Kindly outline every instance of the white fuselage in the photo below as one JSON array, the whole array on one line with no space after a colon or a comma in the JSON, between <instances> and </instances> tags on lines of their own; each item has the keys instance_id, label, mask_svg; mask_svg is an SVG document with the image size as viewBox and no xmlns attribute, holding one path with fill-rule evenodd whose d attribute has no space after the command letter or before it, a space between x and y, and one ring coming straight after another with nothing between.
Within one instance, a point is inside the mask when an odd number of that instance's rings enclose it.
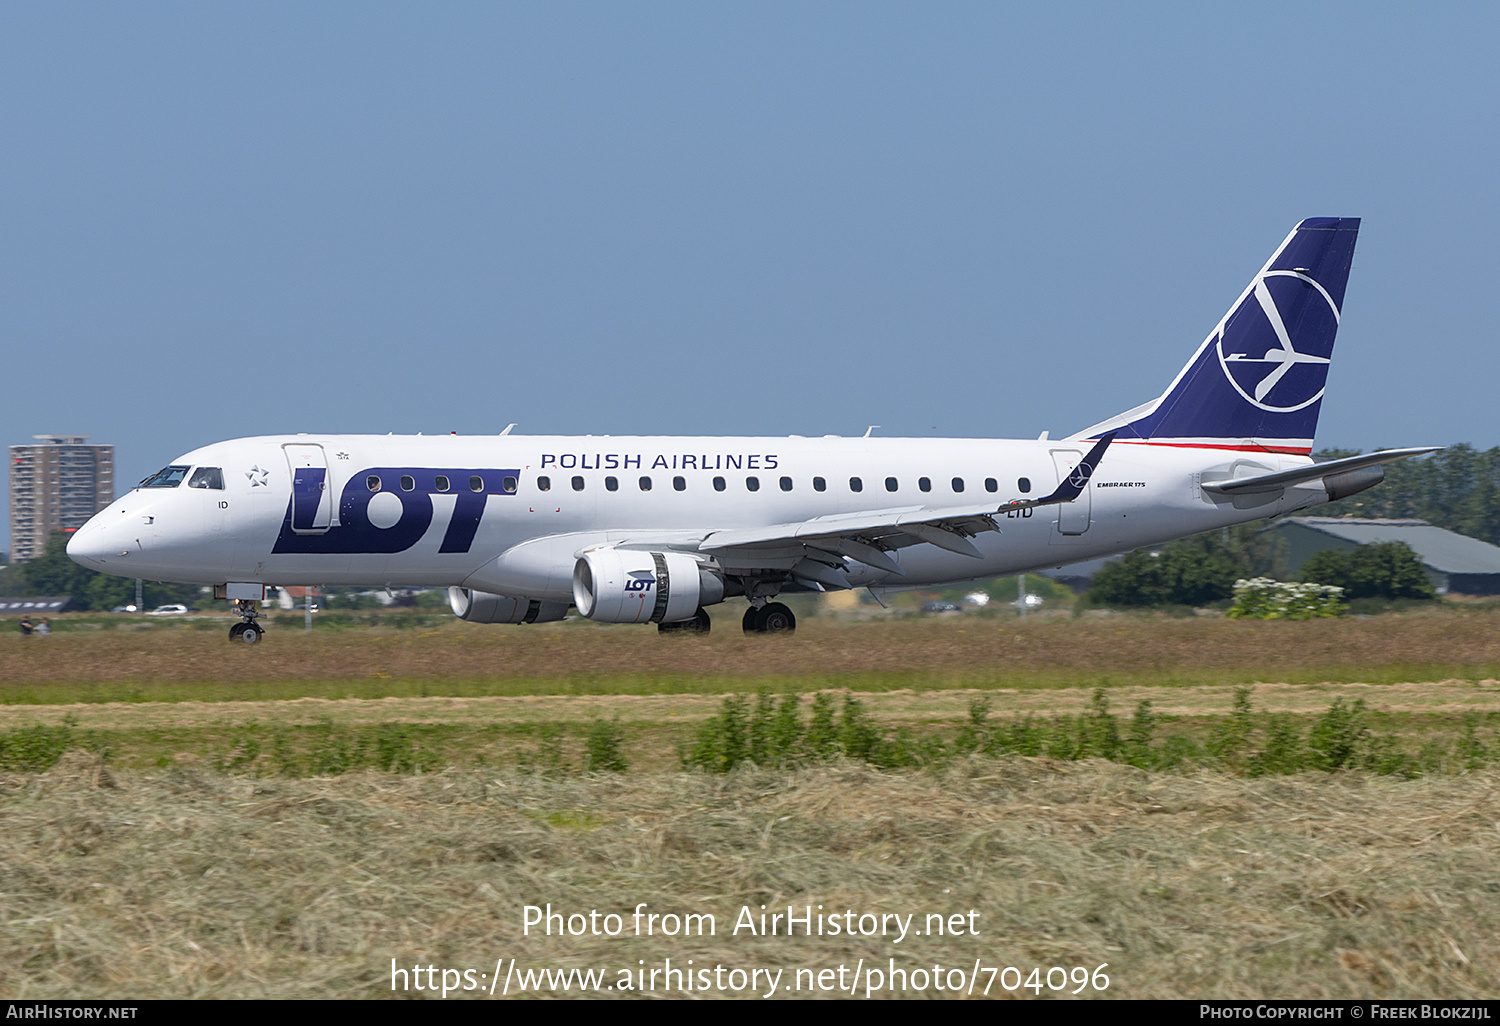
<instances>
[{"instance_id":1,"label":"white fuselage","mask_svg":"<svg viewBox=\"0 0 1500 1026\"><path fill-rule=\"evenodd\" d=\"M1088 449L1088 442L893 438L294 435L248 438L218 443L186 453L173 465L187 468L176 485L138 488L114 501L76 533L68 552L85 565L123 576L202 584L457 586L557 602L570 602L577 554L593 545L660 543L687 550L716 531L797 524L840 513L1003 504L1047 494ZM1235 499L1203 492L1202 483L1310 465L1304 456L1203 447L1121 443L1109 448L1081 496L1061 505L997 514L998 527L973 537L980 559L922 543L893 550L904 576L850 560L847 578L852 586L910 587L1033 571L1116 553L1327 501L1319 483ZM194 471L218 467L222 487Z\"/></svg>"}]
</instances>

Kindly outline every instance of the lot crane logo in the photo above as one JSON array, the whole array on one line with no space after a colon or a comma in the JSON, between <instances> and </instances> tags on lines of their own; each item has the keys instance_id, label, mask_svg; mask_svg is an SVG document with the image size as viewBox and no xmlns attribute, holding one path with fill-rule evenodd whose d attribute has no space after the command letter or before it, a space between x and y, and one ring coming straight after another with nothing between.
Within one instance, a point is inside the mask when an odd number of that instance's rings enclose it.
<instances>
[{"instance_id":1,"label":"lot crane logo","mask_svg":"<svg viewBox=\"0 0 1500 1026\"><path fill-rule=\"evenodd\" d=\"M1266 412L1288 413L1303 409L1322 398L1339 312L1328 292L1302 269L1264 271L1249 294L1222 323L1217 337L1218 358L1228 381L1246 401Z\"/></svg>"}]
</instances>

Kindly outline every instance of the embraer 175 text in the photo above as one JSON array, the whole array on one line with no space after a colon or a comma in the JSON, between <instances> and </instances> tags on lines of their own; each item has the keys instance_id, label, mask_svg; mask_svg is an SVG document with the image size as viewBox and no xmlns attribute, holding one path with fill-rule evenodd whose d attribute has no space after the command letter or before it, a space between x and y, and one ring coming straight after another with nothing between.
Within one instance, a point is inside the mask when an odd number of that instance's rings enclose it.
<instances>
[{"instance_id":1,"label":"embraer 175 text","mask_svg":"<svg viewBox=\"0 0 1500 1026\"><path fill-rule=\"evenodd\" d=\"M665 437L434 436L294 435L227 440L186 454L96 515L70 539L68 554L82 565L118 575L215 586L218 596L239 601L242 618L230 635L253 644L264 632L254 615L267 585L447 586L455 614L483 624L560 621L572 605L595 621L707 630L706 608L734 595L747 597L746 631L790 631L796 624L789 608L773 600L780 592L925 587L1059 566L1328 502L1367 489L1383 479L1382 463L1434 450L1415 447L1317 463L1309 456L1358 230L1358 219L1316 218L1297 225L1159 398L1061 440Z\"/></svg>"}]
</instances>

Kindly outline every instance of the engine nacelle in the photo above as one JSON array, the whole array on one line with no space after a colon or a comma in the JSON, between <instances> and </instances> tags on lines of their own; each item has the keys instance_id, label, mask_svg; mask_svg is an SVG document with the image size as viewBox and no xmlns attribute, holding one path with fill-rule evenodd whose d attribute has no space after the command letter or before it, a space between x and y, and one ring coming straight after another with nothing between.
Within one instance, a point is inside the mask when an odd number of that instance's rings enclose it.
<instances>
[{"instance_id":1,"label":"engine nacelle","mask_svg":"<svg viewBox=\"0 0 1500 1026\"><path fill-rule=\"evenodd\" d=\"M1328 501L1335 501L1360 492L1381 483L1384 479L1384 468L1381 464L1329 476L1323 479L1323 486L1328 496Z\"/></svg>"},{"instance_id":2,"label":"engine nacelle","mask_svg":"<svg viewBox=\"0 0 1500 1026\"><path fill-rule=\"evenodd\" d=\"M569 608L566 603L542 601L494 594L451 586L448 590L450 606L455 615L467 621L481 623L531 623L561 621Z\"/></svg>"},{"instance_id":3,"label":"engine nacelle","mask_svg":"<svg viewBox=\"0 0 1500 1026\"><path fill-rule=\"evenodd\" d=\"M723 577L705 568L689 554L677 552L652 552L602 548L587 552L576 562L573 579L575 604L583 615L596 621L615 623L671 623L691 619L699 607L716 603L724 599Z\"/></svg>"}]
</instances>

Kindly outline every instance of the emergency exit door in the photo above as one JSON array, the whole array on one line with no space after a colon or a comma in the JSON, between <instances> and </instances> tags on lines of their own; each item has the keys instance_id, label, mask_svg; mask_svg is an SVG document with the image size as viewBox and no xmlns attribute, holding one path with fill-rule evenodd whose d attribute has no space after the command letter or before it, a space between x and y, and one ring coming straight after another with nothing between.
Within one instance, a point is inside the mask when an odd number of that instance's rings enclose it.
<instances>
[{"instance_id":1,"label":"emergency exit door","mask_svg":"<svg viewBox=\"0 0 1500 1026\"><path fill-rule=\"evenodd\" d=\"M1056 526L1059 534L1074 536L1083 534L1087 531L1091 521L1091 488L1085 479L1080 495L1072 501L1058 504ZM1052 455L1057 472L1059 485L1067 481L1074 475L1083 459L1083 453L1073 450L1052 450Z\"/></svg>"}]
</instances>

